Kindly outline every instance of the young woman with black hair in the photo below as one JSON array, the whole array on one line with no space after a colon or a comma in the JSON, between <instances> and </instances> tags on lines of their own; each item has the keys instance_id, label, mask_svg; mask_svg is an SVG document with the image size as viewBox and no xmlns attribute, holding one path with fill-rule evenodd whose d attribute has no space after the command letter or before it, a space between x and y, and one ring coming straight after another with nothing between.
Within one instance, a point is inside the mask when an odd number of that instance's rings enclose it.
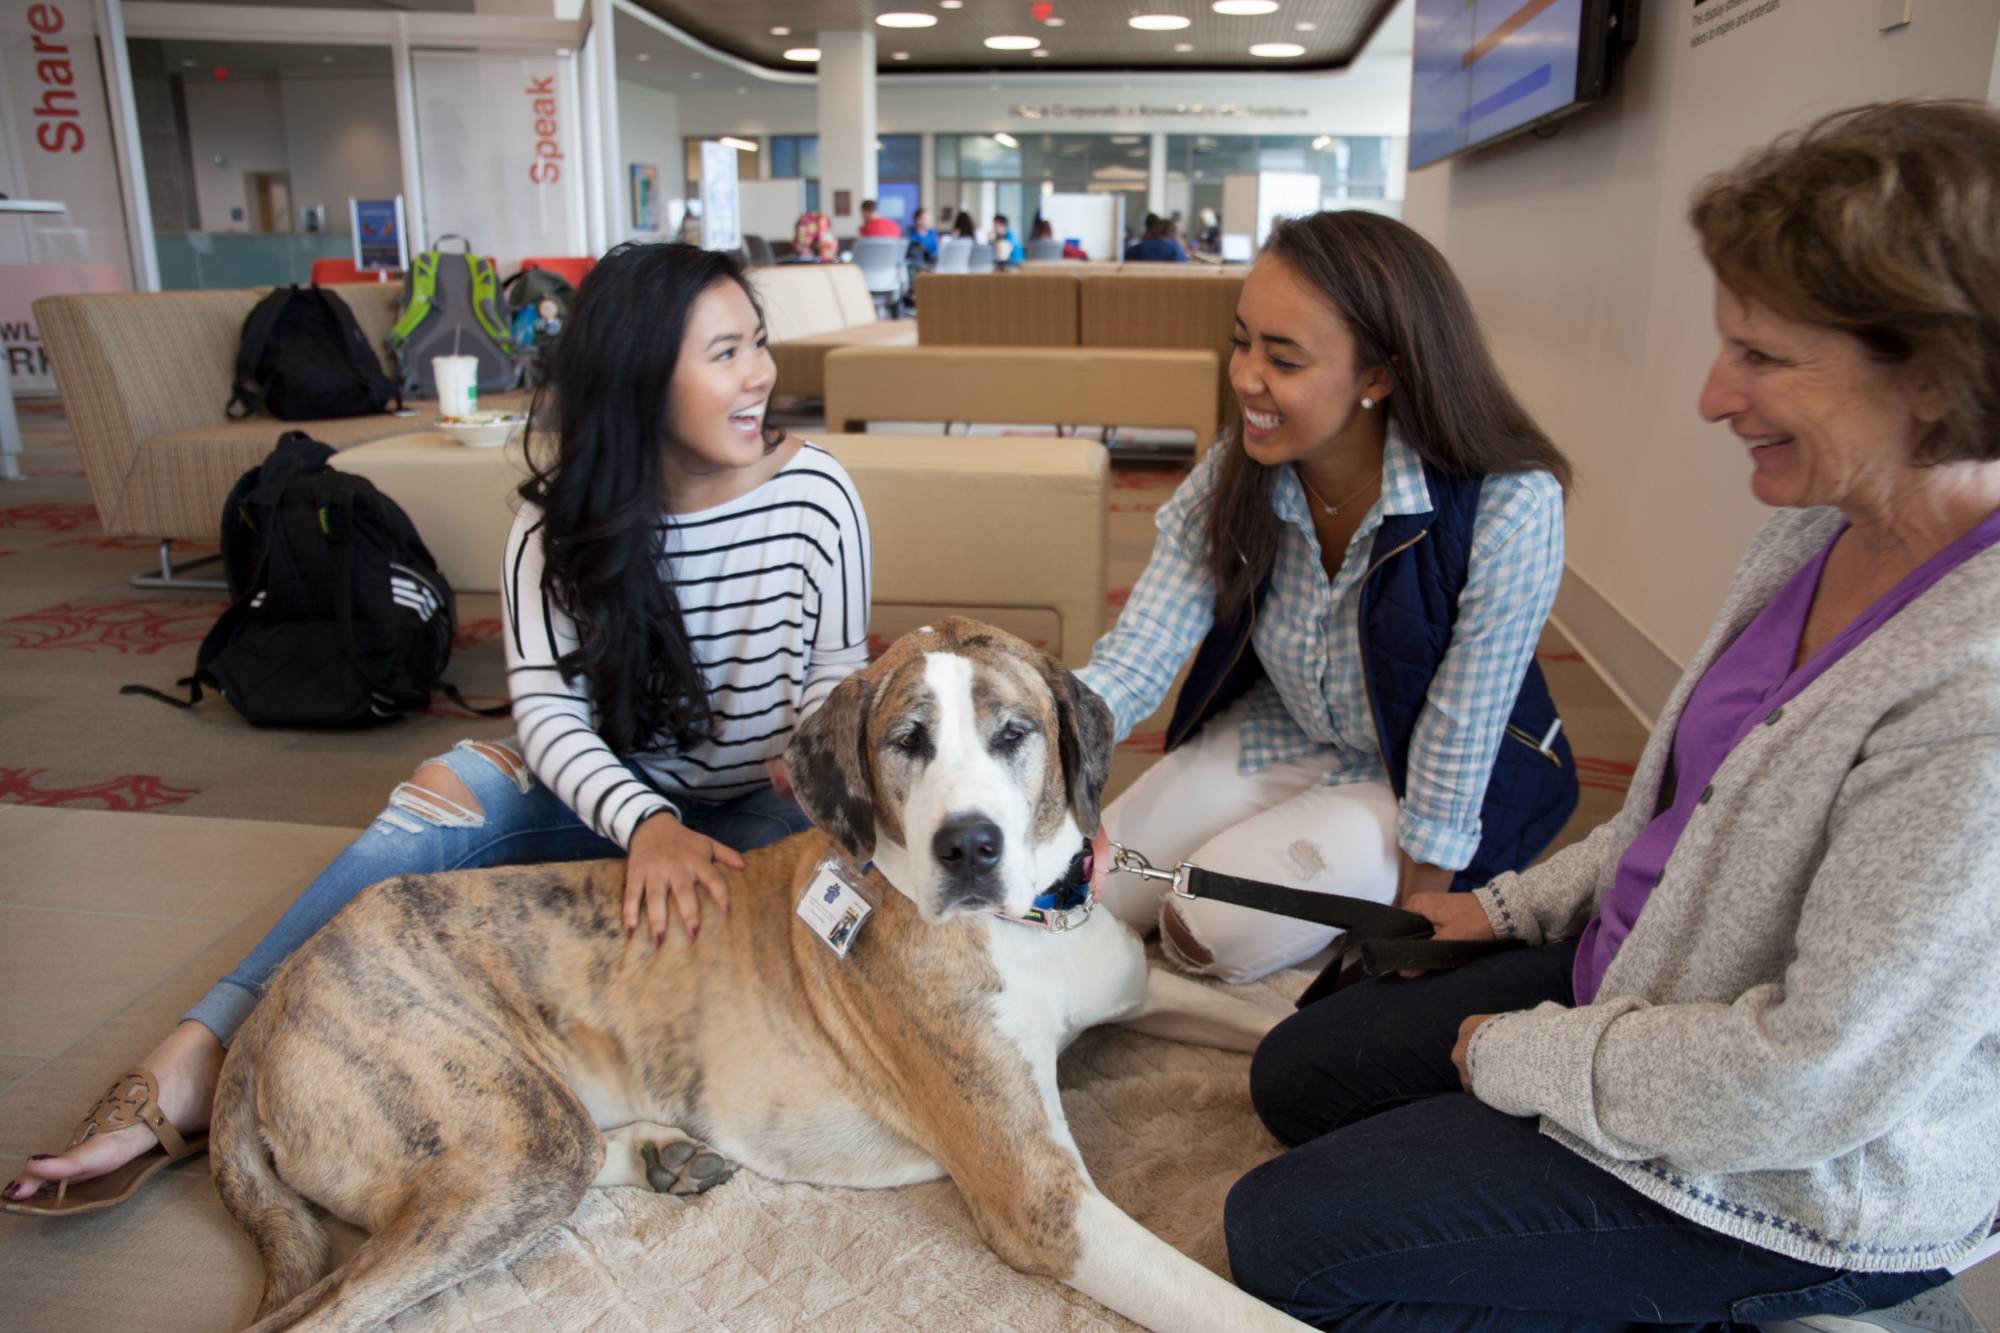
<instances>
[{"instance_id":1,"label":"young woman with black hair","mask_svg":"<svg viewBox=\"0 0 2000 1333\"><path fill-rule=\"evenodd\" d=\"M1465 295L1440 254L1407 226L1357 210L1280 223L1241 288L1229 372L1243 416L1158 512L1156 548L1118 620L1080 674L1112 707L1121 739L1159 704L1181 666L1196 652L1165 739L1169 753L1105 810L1105 833L1165 865L1187 860L1214 871L1385 902L1423 890L1475 887L1532 859L1560 828L1576 801L1576 774L1532 654L1562 573L1565 460L1508 391L1486 349ZM1161 928L1163 952L1180 966L1241 983L1312 956L1334 931L1230 904L1164 898L1154 884L1112 876L1106 902L1135 929Z\"/></svg>"},{"instance_id":2,"label":"young woman with black hair","mask_svg":"<svg viewBox=\"0 0 2000 1333\"><path fill-rule=\"evenodd\" d=\"M727 912L727 888L715 865L742 866L738 853L806 828L804 813L776 787L778 758L797 722L867 658L870 534L852 483L832 456L764 424L775 376L760 314L737 261L725 254L674 244L620 247L583 284L531 417L530 457L536 459L505 554L503 610L515 740L461 742L397 787L379 818L305 890L259 945L90 1114L68 1152L34 1158L5 1192L8 1210L56 1214L121 1200L174 1155L199 1147L226 1043L253 1009L275 967L365 887L391 876L506 864L625 857L624 926L636 949L667 945L670 901L689 941L699 933L701 891Z\"/></svg>"}]
</instances>

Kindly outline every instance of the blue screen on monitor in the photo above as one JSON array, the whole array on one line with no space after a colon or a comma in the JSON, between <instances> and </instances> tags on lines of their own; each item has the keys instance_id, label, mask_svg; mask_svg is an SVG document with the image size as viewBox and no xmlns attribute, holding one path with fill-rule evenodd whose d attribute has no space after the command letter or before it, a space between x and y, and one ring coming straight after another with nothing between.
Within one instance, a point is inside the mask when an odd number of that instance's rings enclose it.
<instances>
[{"instance_id":1,"label":"blue screen on monitor","mask_svg":"<svg viewBox=\"0 0 2000 1333\"><path fill-rule=\"evenodd\" d=\"M1576 102L1584 0L1417 0L1409 166L1417 168L1514 130Z\"/></svg>"}]
</instances>

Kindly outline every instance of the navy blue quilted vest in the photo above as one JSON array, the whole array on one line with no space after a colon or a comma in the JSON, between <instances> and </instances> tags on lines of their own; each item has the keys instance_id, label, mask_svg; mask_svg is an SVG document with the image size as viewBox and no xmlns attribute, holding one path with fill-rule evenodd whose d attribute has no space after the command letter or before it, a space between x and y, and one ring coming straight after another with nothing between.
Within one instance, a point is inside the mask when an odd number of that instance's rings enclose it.
<instances>
[{"instance_id":1,"label":"navy blue quilted vest","mask_svg":"<svg viewBox=\"0 0 2000 1333\"><path fill-rule=\"evenodd\" d=\"M1427 514L1386 516L1374 542L1360 597L1360 653L1373 719L1392 788L1400 801L1405 794L1412 737L1430 687L1450 644L1461 592L1467 577L1475 514L1483 478L1454 478L1426 465L1424 473L1434 507ZM1502 872L1525 868L1553 839L1578 804L1578 777L1568 741L1559 733L1545 751L1542 745L1558 716L1538 664L1530 663L1501 741L1481 809L1482 839L1471 863L1453 878L1453 891L1476 889ZM1256 616L1269 593L1268 575L1246 608L1216 623L1196 654L1167 731L1167 749L1171 751L1265 675L1250 640Z\"/></svg>"}]
</instances>

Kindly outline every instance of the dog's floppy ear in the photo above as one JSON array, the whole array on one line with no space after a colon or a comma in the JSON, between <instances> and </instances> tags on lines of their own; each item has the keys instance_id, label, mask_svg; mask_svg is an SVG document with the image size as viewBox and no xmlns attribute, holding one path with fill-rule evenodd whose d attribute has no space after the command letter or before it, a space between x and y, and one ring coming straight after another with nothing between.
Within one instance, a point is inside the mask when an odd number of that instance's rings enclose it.
<instances>
[{"instance_id":1,"label":"dog's floppy ear","mask_svg":"<svg viewBox=\"0 0 2000 1333\"><path fill-rule=\"evenodd\" d=\"M1100 799L1108 774L1113 750L1115 723L1111 710L1099 696L1052 655L1042 654L1042 671L1054 696L1058 720L1060 758L1072 814L1086 837L1097 830L1100 817Z\"/></svg>"},{"instance_id":2,"label":"dog's floppy ear","mask_svg":"<svg viewBox=\"0 0 2000 1333\"><path fill-rule=\"evenodd\" d=\"M813 824L833 839L857 867L870 860L874 851L876 821L873 800L872 766L867 747L866 727L873 687L865 672L856 672L838 684L818 710L801 722L787 749L784 762L798 802Z\"/></svg>"}]
</instances>

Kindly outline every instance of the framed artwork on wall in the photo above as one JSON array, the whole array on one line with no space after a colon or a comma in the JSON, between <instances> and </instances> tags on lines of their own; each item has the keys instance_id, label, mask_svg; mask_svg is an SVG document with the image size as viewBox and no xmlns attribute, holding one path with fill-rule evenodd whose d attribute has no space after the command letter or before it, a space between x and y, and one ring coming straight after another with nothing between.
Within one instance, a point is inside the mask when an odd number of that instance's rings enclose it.
<instances>
[{"instance_id":1,"label":"framed artwork on wall","mask_svg":"<svg viewBox=\"0 0 2000 1333\"><path fill-rule=\"evenodd\" d=\"M634 231L653 232L659 230L659 172L657 166L635 163L630 165L631 224Z\"/></svg>"}]
</instances>

